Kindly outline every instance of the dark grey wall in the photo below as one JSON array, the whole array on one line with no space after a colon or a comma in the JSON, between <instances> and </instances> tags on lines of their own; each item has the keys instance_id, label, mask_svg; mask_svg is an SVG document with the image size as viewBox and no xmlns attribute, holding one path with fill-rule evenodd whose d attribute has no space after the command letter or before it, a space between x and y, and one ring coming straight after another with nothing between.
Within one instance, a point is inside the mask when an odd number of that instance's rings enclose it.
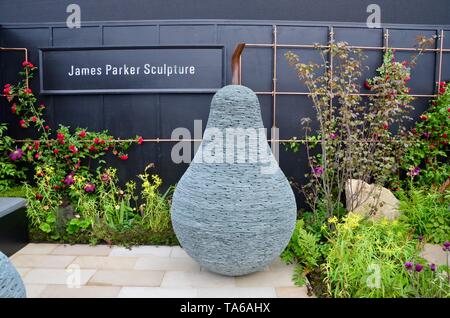
<instances>
[{"instance_id":1,"label":"dark grey wall","mask_svg":"<svg viewBox=\"0 0 450 318\"><path fill-rule=\"evenodd\" d=\"M90 22L80 29L69 30L61 24L4 25L0 29L0 47L27 47L30 51L30 62L38 63L38 47L65 46L140 45L177 44L224 44L226 51L227 84L230 80L229 60L237 42L258 43L272 43L272 21L225 21L221 20L199 21L181 21L110 22ZM125 138L138 134L148 138L170 138L172 130L177 127L186 127L192 130L194 119L201 119L206 123L212 94L131 94L127 95L75 95L38 97L48 105L47 116L51 125L55 127L59 124L84 127L94 130L109 129L113 135ZM111 161L119 170L124 179L133 178L150 162L156 162L158 172L167 184L174 184L188 166L184 164L175 165L169 157L173 143L145 143L141 146L134 146L130 152L130 160L126 162ZM278 96L277 103L276 120L281 139L288 139L294 136L302 137L299 122L301 117L314 117L314 110L307 96L285 96ZM273 52L271 48L247 48L243 58L243 83L256 91L272 91L272 76ZM327 43L328 25L310 25L292 22L277 22L278 42L285 44L298 44ZM412 93L423 94L433 94L436 77L436 53L426 53L420 60L412 75ZM334 32L337 40L345 40L354 45L375 46L383 45L383 29L368 29L363 26L354 26L335 25ZM415 38L419 34L429 36L437 33L437 27L391 26L390 46L408 47L414 44ZM287 50L278 49L278 91L305 91L296 78L294 71L288 66L283 55ZM302 180L307 168L305 154L292 154L281 149L280 164L287 176ZM19 53L1 52L0 57L0 83L15 82L23 58ZM0 102L0 119L10 123L12 135L17 138L29 136L29 132L18 127L18 121L9 111L3 98ZM270 128L272 121L272 99L270 95L260 95L260 100L263 118L266 127ZM372 69L365 75L370 76L381 61L381 51L367 51L368 57L367 63ZM318 53L309 49L297 49L304 61L314 61L319 59ZM443 79L450 80L450 53L445 53L444 58ZM416 107L415 116L427 108L428 99L421 98L413 103ZM450 28L446 28L445 47L450 48ZM38 92L38 78L32 82L32 90ZM411 53L397 52L398 60L406 57Z\"/></svg>"},{"instance_id":2,"label":"dark grey wall","mask_svg":"<svg viewBox=\"0 0 450 318\"><path fill-rule=\"evenodd\" d=\"M0 0L0 23L33 22L64 22L67 16L65 10L68 4L73 3L80 4L82 11L82 20L87 21L102 21L168 19L231 19L325 21L365 22L367 17L366 9L369 4L374 3L379 4L382 9L382 23L438 24L450 24L450 1L446 0L314 0L151 0L7 0Z\"/></svg>"}]
</instances>

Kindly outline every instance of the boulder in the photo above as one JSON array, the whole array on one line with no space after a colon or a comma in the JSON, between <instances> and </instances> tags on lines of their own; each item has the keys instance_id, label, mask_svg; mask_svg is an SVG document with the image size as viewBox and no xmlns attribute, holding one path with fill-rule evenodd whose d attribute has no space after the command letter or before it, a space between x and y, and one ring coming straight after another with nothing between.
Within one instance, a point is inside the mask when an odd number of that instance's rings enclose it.
<instances>
[{"instance_id":1,"label":"boulder","mask_svg":"<svg viewBox=\"0 0 450 318\"><path fill-rule=\"evenodd\" d=\"M348 211L377 219L385 217L390 220L398 218L400 214L398 208L399 204L399 200L395 197L391 191L381 186L367 183L362 180L354 179L350 179L345 183L346 205Z\"/></svg>"}]
</instances>

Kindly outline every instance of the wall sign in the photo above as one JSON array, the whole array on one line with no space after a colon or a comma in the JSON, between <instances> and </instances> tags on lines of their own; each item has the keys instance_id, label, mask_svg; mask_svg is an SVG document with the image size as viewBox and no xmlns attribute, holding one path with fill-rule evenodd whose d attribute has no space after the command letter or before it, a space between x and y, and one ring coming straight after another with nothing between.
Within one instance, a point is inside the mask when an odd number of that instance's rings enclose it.
<instances>
[{"instance_id":1,"label":"wall sign","mask_svg":"<svg viewBox=\"0 0 450 318\"><path fill-rule=\"evenodd\" d=\"M178 46L112 47L54 48L42 48L39 53L40 63L40 81L42 94L67 94L130 93L200 93L215 92L225 84L224 61L224 46L211 45L209 46Z\"/></svg>"}]
</instances>

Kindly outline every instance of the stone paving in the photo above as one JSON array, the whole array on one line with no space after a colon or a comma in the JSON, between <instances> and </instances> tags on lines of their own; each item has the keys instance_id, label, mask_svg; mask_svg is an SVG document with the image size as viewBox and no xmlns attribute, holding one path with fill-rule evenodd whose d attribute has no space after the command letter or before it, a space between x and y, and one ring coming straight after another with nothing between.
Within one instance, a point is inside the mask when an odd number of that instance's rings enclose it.
<instances>
[{"instance_id":1,"label":"stone paving","mask_svg":"<svg viewBox=\"0 0 450 318\"><path fill-rule=\"evenodd\" d=\"M263 271L240 277L227 277L212 273L202 268L179 247L159 246L139 246L129 249L122 247L101 245L95 246L81 245L42 244L31 243L12 256L11 260L24 280L29 298L44 297L48 298L65 297L103 297L107 298L124 297L144 297L152 298L165 297L169 298L220 297L228 298L239 297L245 298L276 297L307 298L306 287L295 287L292 281L293 265L286 265L279 259ZM75 283L74 277L78 278L80 288L70 288L70 283Z\"/></svg>"}]
</instances>

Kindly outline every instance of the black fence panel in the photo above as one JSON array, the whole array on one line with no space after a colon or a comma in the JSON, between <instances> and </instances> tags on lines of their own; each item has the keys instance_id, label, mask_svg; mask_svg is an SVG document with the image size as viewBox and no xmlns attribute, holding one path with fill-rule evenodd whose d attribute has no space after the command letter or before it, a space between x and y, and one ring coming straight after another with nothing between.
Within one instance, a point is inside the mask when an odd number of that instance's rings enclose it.
<instances>
[{"instance_id":1,"label":"black fence panel","mask_svg":"<svg viewBox=\"0 0 450 318\"><path fill-rule=\"evenodd\" d=\"M291 49L280 47L276 51L277 81L276 110L273 109L273 88L274 52L271 46L274 40L273 30L276 25L278 44L327 44L333 26L334 39L358 46L383 47L385 30L389 29L389 47L413 47L417 35L433 36L444 30L444 48L450 49L450 28L441 26L387 25L380 29L369 29L359 24L256 21L195 20L155 21L134 22L87 22L79 29L67 29L63 23L7 24L0 26L0 47L26 47L29 51L29 61L38 65L39 48L52 47L187 45L223 45L225 49L225 82L230 84L231 74L229 63L234 49L237 43L269 44L264 47L247 47L242 58L242 83L257 92L269 92L259 96L264 124L270 130L274 122L280 130L280 139L288 139L294 136L301 137L300 118L305 117L316 117L309 96L287 95L282 92L306 92L305 88L298 81L294 71L285 60L284 54L289 50L296 52L306 61L319 61L319 54L314 49L306 48ZM170 93L63 95L38 95L39 99L47 105L46 115L52 128L60 124L97 130L108 129L115 137L128 138L138 135L151 139L156 138L170 139L174 128L186 127L194 139L194 120L202 120L204 130L213 93L200 93ZM111 158L110 164L119 168L122 180L133 178L150 162L154 163L166 186L176 183L188 165L173 163L171 159L173 141L155 142L132 147L128 161L124 162ZM412 93L430 95L435 94L435 84L438 79L439 54L442 54L441 80L450 80L450 52L433 51L424 54L413 71L411 83ZM280 146L280 166L287 176L302 182L308 169L304 150L297 154L286 151ZM22 53L0 51L0 79L2 84L16 81L23 57ZM30 132L19 127L18 120L8 111L6 99L1 99L0 104L1 122L9 122L11 135L18 139L30 136ZM368 57L365 63L371 68L363 76L371 77L382 60L382 50L365 50ZM428 98L420 97L414 102L416 118L428 106ZM39 75L30 83L33 92L39 92ZM399 51L396 56L399 60L409 57L413 52ZM304 207L303 203L299 199L299 206Z\"/></svg>"}]
</instances>

